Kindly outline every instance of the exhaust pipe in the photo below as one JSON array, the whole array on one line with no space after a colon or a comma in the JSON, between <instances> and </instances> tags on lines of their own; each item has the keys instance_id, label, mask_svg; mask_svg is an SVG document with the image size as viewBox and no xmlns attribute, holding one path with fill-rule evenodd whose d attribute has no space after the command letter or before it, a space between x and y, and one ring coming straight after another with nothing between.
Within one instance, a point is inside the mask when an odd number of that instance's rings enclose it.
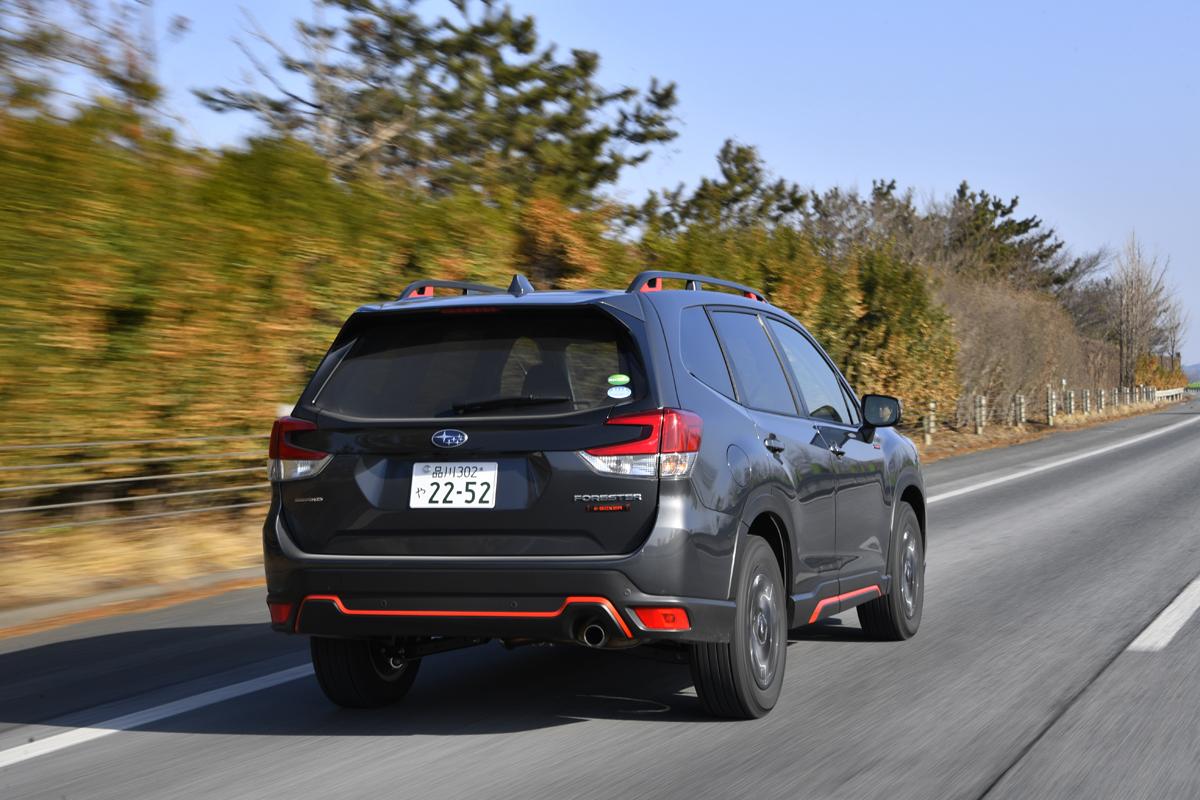
<instances>
[{"instance_id":1,"label":"exhaust pipe","mask_svg":"<svg viewBox=\"0 0 1200 800\"><path fill-rule=\"evenodd\" d=\"M608 634L604 627L596 623L590 623L583 630L581 638L585 645L592 648L600 648L605 646L608 641Z\"/></svg>"}]
</instances>

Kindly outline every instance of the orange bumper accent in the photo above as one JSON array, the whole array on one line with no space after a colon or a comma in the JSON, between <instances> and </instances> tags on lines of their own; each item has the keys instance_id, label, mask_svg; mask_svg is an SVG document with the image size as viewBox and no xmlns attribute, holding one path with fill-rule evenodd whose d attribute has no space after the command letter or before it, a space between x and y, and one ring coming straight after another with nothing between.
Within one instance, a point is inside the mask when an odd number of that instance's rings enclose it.
<instances>
[{"instance_id":1,"label":"orange bumper accent","mask_svg":"<svg viewBox=\"0 0 1200 800\"><path fill-rule=\"evenodd\" d=\"M863 596L867 594L872 594L876 596L882 596L882 592L879 586L873 585L835 596L823 599L818 602L809 620L809 624L815 623L822 615L825 610L828 606L845 600Z\"/></svg>"},{"instance_id":2,"label":"orange bumper accent","mask_svg":"<svg viewBox=\"0 0 1200 800\"><path fill-rule=\"evenodd\" d=\"M337 595L309 595L304 600L297 615L295 629L299 630L299 622L305 603L311 600L327 601L333 603L340 613L352 616L419 617L526 618L550 618L559 616L570 606L576 604L591 604L601 606L628 639L633 639L632 633L614 605L606 598L599 596L570 596L565 599L560 607L551 611L498 611L406 609L402 610L382 609L348 609Z\"/></svg>"}]
</instances>

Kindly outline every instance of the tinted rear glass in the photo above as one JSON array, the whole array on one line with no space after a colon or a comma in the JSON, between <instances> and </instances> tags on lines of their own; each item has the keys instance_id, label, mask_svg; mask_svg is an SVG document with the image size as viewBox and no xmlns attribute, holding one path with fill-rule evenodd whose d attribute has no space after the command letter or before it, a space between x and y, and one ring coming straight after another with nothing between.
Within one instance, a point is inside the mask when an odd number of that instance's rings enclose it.
<instances>
[{"instance_id":1,"label":"tinted rear glass","mask_svg":"<svg viewBox=\"0 0 1200 800\"><path fill-rule=\"evenodd\" d=\"M685 367L701 381L727 397L733 398L734 394L728 368L712 327L703 308L698 306L685 309L681 316L681 328L682 356Z\"/></svg>"},{"instance_id":2,"label":"tinted rear glass","mask_svg":"<svg viewBox=\"0 0 1200 800\"><path fill-rule=\"evenodd\" d=\"M581 411L637 400L646 394L646 380L629 334L612 318L593 309L545 310L523 309L518 312L396 314L366 321L350 349L313 400L319 408L343 416L385 419L506 415L545 415Z\"/></svg>"}]
</instances>

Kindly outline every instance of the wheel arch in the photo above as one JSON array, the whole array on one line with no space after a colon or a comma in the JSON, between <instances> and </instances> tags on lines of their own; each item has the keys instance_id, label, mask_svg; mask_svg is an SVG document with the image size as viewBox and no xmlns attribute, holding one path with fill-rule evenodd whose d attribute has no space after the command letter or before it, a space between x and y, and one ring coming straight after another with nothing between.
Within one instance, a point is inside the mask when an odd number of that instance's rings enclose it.
<instances>
[{"instance_id":1,"label":"wheel arch","mask_svg":"<svg viewBox=\"0 0 1200 800\"><path fill-rule=\"evenodd\" d=\"M785 501L767 490L749 499L743 511L738 540L753 535L766 540L776 555L784 581L785 592L790 598L794 576L794 561L796 557L792 536L787 523L787 508ZM728 596L732 596L733 582L737 562L743 549L743 542L739 541L736 554L731 565Z\"/></svg>"},{"instance_id":2,"label":"wheel arch","mask_svg":"<svg viewBox=\"0 0 1200 800\"><path fill-rule=\"evenodd\" d=\"M785 591L790 594L793 570L791 543L785 522L774 511L763 511L756 516L747 529L747 536L757 536L766 540L775 554L784 580Z\"/></svg>"},{"instance_id":3,"label":"wheel arch","mask_svg":"<svg viewBox=\"0 0 1200 800\"><path fill-rule=\"evenodd\" d=\"M906 503L912 507L917 517L921 535L923 550L927 545L926 502L923 489L914 482L910 482L898 491L899 503Z\"/></svg>"}]
</instances>

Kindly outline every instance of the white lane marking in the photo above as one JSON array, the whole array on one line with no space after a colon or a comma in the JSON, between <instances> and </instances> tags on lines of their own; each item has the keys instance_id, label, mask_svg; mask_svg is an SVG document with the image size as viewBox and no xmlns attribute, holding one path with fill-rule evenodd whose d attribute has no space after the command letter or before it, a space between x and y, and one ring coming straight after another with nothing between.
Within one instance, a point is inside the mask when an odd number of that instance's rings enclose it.
<instances>
[{"instance_id":1,"label":"white lane marking","mask_svg":"<svg viewBox=\"0 0 1200 800\"><path fill-rule=\"evenodd\" d=\"M930 496L927 500L927 504L934 503L972 493L1067 465L1079 461L1112 452L1168 433L1183 427L1200 422L1200 414L1169 426L1102 447L1000 477Z\"/></svg>"},{"instance_id":2,"label":"white lane marking","mask_svg":"<svg viewBox=\"0 0 1200 800\"><path fill-rule=\"evenodd\" d=\"M1165 648L1200 607L1200 577L1197 577L1183 590L1176 597L1141 634L1128 645L1127 650L1138 652L1157 652Z\"/></svg>"},{"instance_id":3,"label":"white lane marking","mask_svg":"<svg viewBox=\"0 0 1200 800\"><path fill-rule=\"evenodd\" d=\"M92 726L77 728L0 751L0 769L79 744L146 725L164 719L302 678L312 673L312 665L302 665L211 690L139 711L100 722Z\"/></svg>"}]
</instances>

